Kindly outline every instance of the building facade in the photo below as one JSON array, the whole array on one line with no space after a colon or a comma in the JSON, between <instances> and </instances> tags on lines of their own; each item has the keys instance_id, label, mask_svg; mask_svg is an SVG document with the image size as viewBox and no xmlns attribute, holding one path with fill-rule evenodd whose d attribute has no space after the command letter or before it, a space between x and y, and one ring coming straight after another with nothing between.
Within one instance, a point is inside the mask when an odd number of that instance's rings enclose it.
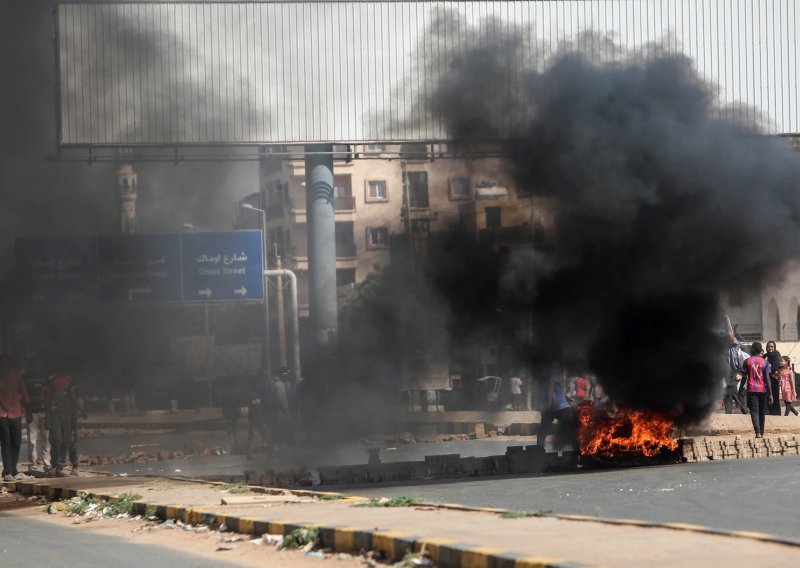
<instances>
[{"instance_id":1,"label":"building facade","mask_svg":"<svg viewBox=\"0 0 800 568\"><path fill-rule=\"evenodd\" d=\"M546 225L545 204L523 194L508 174L508 164L501 158L439 159L436 146L418 145L395 146L367 145L340 149L334 160L334 195L337 283L340 309L355 285L390 261L391 243L401 241L411 245L414 254L423 254L429 236L461 226L472 232L496 247L507 247L543 236ZM298 280L298 300L300 317L308 316L308 268L305 166L301 153L296 156L262 154L259 171L259 191L241 201L265 211L270 267L280 265L296 273ZM260 214L241 207L239 203L237 228L260 228Z\"/></svg>"}]
</instances>

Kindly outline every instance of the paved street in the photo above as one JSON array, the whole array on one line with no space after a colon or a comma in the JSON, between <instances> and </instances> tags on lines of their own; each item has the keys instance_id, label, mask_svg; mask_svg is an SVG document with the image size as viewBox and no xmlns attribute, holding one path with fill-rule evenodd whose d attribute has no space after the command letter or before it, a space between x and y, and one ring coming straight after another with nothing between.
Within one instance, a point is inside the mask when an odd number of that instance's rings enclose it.
<instances>
[{"instance_id":1,"label":"paved street","mask_svg":"<svg viewBox=\"0 0 800 568\"><path fill-rule=\"evenodd\" d=\"M220 566L219 559L196 556L157 546L134 543L126 539L94 533L90 530L81 530L68 526L60 526L14 515L0 514L0 563L6 566L40 568L45 566L71 568L94 568L113 564L115 568L173 568L177 566L190 566L198 568L212 568Z\"/></svg>"},{"instance_id":2,"label":"paved street","mask_svg":"<svg viewBox=\"0 0 800 568\"><path fill-rule=\"evenodd\" d=\"M800 537L800 530L795 503L800 489L800 457L781 457L596 471L530 477L432 482L386 486L368 486L346 489L355 494L374 497L408 495L441 502L529 511L550 510L555 513L593 515L604 517L631 518L657 522L685 522L733 530L752 530L796 538Z\"/></svg>"}]
</instances>

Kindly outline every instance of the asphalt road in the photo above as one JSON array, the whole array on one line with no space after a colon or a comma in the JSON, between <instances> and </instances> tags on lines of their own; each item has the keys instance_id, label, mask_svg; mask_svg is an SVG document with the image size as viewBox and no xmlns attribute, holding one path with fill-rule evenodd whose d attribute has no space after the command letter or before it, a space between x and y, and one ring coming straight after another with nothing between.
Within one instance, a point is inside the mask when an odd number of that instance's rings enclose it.
<instances>
[{"instance_id":1,"label":"asphalt road","mask_svg":"<svg viewBox=\"0 0 800 568\"><path fill-rule=\"evenodd\" d=\"M796 504L800 489L800 456L695 463L665 466L591 471L541 476L433 482L414 484L348 487L346 492L372 497L412 496L440 503L456 503L473 506L497 507L522 511L550 511L563 514L578 514L612 518L630 518L658 522L684 522L731 530L749 530L800 538L800 523Z\"/></svg>"},{"instance_id":2,"label":"asphalt road","mask_svg":"<svg viewBox=\"0 0 800 568\"><path fill-rule=\"evenodd\" d=\"M212 560L158 546L138 544L119 538L52 524L25 518L0 514L0 565L24 568L60 567L67 568L94 568L111 564L116 568L174 568L178 566L191 566L195 568L217 568L221 565L218 559Z\"/></svg>"}]
</instances>

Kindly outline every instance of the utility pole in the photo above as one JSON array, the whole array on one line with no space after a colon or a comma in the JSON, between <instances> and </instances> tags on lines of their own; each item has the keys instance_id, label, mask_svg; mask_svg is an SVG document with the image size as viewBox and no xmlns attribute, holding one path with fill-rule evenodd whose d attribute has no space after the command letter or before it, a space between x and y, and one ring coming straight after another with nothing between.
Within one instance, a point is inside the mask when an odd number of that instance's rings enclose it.
<instances>
[{"instance_id":1,"label":"utility pole","mask_svg":"<svg viewBox=\"0 0 800 568\"><path fill-rule=\"evenodd\" d=\"M280 367L287 367L287 351L286 340L285 317L284 306L283 277L281 273L277 277L277 299L278 321L279 342L280 356ZM282 271L282 257L276 256L276 270ZM299 372L299 369L294 369L295 374Z\"/></svg>"},{"instance_id":2,"label":"utility pole","mask_svg":"<svg viewBox=\"0 0 800 568\"><path fill-rule=\"evenodd\" d=\"M401 161L403 187L405 202L406 214L407 230L409 242L409 260L411 272L411 280L413 284L415 281L415 257L413 231L413 225L411 217L411 211L410 188L408 180L407 167L407 162L404 160Z\"/></svg>"}]
</instances>

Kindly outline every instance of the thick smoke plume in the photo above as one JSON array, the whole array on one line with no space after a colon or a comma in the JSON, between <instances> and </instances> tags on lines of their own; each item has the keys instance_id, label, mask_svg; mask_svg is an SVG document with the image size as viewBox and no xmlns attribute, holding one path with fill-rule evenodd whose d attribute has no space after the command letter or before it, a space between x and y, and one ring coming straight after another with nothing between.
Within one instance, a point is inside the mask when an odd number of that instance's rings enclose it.
<instances>
[{"instance_id":1,"label":"thick smoke plume","mask_svg":"<svg viewBox=\"0 0 800 568\"><path fill-rule=\"evenodd\" d=\"M700 79L690 59L651 47L646 57L630 58L620 49L597 49L609 43L601 37L579 43L594 46L590 53L568 47L545 62L528 52L537 44L520 28L488 24L483 35L465 43L478 47L424 63L431 69L447 69L442 88L428 99L428 112L443 121L461 146L505 139L520 190L551 197L553 224L545 247L520 254L509 263L502 278L507 291L529 301L540 359L583 357L616 403L666 412L687 423L701 419L719 397L721 351L719 293L753 292L766 281L779 278L786 264L800 254L800 160L781 141L721 120L714 87ZM437 42L437 31L467 25L452 14L441 12L426 41Z\"/></svg>"}]
</instances>

